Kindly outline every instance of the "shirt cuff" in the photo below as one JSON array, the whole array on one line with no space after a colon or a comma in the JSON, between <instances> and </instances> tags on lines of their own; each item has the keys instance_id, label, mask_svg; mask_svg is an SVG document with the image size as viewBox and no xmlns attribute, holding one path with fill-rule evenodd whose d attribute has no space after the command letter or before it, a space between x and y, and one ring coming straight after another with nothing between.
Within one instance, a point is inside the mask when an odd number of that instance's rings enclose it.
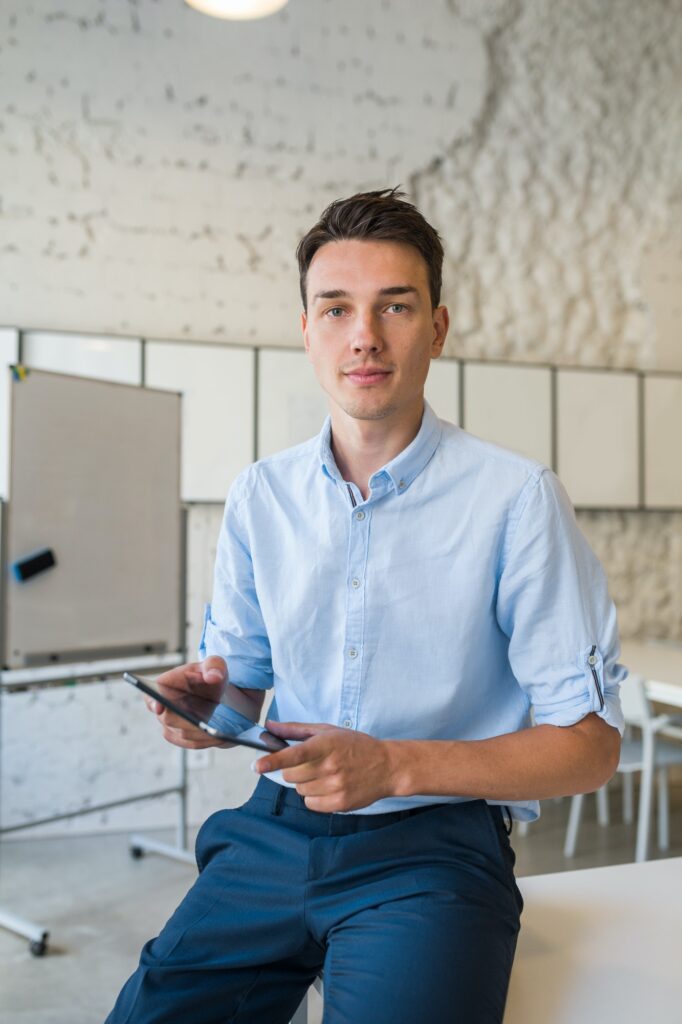
<instances>
[{"instance_id":1,"label":"shirt cuff","mask_svg":"<svg viewBox=\"0 0 682 1024\"><path fill-rule=\"evenodd\" d=\"M608 724L617 729L622 737L625 727L625 723L617 694L612 692L605 691L603 707L595 703L593 694L587 692L582 699L571 704L551 705L533 705L535 725L546 724L563 727L567 727L575 724L591 713L595 713Z\"/></svg>"},{"instance_id":2,"label":"shirt cuff","mask_svg":"<svg viewBox=\"0 0 682 1024\"><path fill-rule=\"evenodd\" d=\"M235 653L230 644L230 637L215 624L211 617L211 605L207 604L205 608L203 629L198 651L198 656L201 661L210 656L220 656L226 661L228 669L228 679L231 684L240 687L258 689L270 689L273 685L272 669L269 661L264 664L262 660Z\"/></svg>"}]
</instances>

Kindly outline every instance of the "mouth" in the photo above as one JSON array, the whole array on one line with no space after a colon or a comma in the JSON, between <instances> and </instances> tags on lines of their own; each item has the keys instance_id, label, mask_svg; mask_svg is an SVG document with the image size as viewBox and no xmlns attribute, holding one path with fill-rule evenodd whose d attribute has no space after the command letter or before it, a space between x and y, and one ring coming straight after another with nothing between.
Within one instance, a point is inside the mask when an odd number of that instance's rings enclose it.
<instances>
[{"instance_id":1,"label":"mouth","mask_svg":"<svg viewBox=\"0 0 682 1024\"><path fill-rule=\"evenodd\" d=\"M368 386L384 382L390 375L392 371L376 368L367 367L345 372L346 378L354 384L361 386Z\"/></svg>"}]
</instances>

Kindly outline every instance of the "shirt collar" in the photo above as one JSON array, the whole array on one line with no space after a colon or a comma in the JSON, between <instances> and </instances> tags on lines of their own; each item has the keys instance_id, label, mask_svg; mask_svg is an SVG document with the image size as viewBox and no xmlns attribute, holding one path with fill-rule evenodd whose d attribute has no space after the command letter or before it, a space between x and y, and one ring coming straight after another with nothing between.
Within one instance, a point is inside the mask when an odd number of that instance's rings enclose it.
<instances>
[{"instance_id":1,"label":"shirt collar","mask_svg":"<svg viewBox=\"0 0 682 1024\"><path fill-rule=\"evenodd\" d=\"M441 436L441 425L429 404L425 401L421 426L414 440L394 458L374 473L370 480L370 488L382 478L388 480L397 494L403 494L425 467L437 449ZM328 477L335 482L343 482L342 478L334 459L331 447L331 419L328 415L318 437L318 450L321 467Z\"/></svg>"}]
</instances>

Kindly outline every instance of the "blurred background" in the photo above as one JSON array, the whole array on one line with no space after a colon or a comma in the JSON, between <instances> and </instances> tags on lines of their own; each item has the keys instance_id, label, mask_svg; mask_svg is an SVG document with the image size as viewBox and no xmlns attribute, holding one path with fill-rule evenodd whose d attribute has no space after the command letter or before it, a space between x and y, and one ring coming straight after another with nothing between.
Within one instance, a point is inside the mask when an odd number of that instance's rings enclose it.
<instances>
[{"instance_id":1,"label":"blurred background","mask_svg":"<svg viewBox=\"0 0 682 1024\"><path fill-rule=\"evenodd\" d=\"M330 200L365 189L401 185L442 235L446 251L443 298L453 317L445 362L430 385L435 410L475 431L475 367L500 365L512 375L481 385L491 407L506 393L518 409L529 378L513 374L535 368L547 406L543 424L526 424L529 454L547 453L575 501L580 524L606 568L625 640L656 645L679 659L682 642L682 485L680 477L682 338L682 4L677 0L421 0L293 0L269 18L241 21L211 19L178 0L0 0L0 342L3 363L183 393L182 480L185 610L179 645L196 655L225 493L237 473L254 458L315 433L325 412L300 349L296 243ZM49 924L57 948L75 955L102 941L96 912L83 904L82 879L104 869L107 902L130 929L112 975L100 976L81 1018L32 992L38 1010L10 996L10 1021L100 1020L151 927L160 925L191 880L191 867L158 857L131 863L124 838L131 829L169 838L177 823L177 797L171 794L6 834L0 864L0 904ZM115 680L3 688L0 827L8 828L176 784L177 753L163 745L134 692ZM575 858L562 853L570 801L548 802L541 821L516 839L521 874L634 860L636 822L620 821L621 789L613 782L610 826L596 826L590 799ZM216 751L188 761L188 825L195 829L213 810L245 800L254 783L245 751ZM612 388L602 410L608 466L616 466L612 490L580 491L580 449L570 446L599 402L599 380ZM0 931L0 956L55 985L66 969L31 960L21 939ZM669 848L649 850L652 857L682 852L682 774L672 768ZM159 897L138 922L120 910L119 899L137 901L135 877ZM11 510L8 410L2 421L5 508ZM663 421L645 419L668 402Z\"/></svg>"}]
</instances>

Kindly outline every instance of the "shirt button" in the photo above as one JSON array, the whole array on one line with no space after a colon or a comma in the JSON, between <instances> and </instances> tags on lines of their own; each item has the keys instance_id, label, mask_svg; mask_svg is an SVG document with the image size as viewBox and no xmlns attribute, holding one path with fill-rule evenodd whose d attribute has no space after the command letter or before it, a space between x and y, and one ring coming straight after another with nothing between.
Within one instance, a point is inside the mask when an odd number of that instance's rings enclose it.
<instances>
[{"instance_id":1,"label":"shirt button","mask_svg":"<svg viewBox=\"0 0 682 1024\"><path fill-rule=\"evenodd\" d=\"M365 512L361 510L356 513L356 520L360 521L364 520L365 516Z\"/></svg>"},{"instance_id":2,"label":"shirt button","mask_svg":"<svg viewBox=\"0 0 682 1024\"><path fill-rule=\"evenodd\" d=\"M357 578L353 578L351 582L351 584L354 589L358 589L361 585L361 581Z\"/></svg>"},{"instance_id":3,"label":"shirt button","mask_svg":"<svg viewBox=\"0 0 682 1024\"><path fill-rule=\"evenodd\" d=\"M588 657L588 663L591 667L597 663L597 659L596 656L592 655Z\"/></svg>"},{"instance_id":4,"label":"shirt button","mask_svg":"<svg viewBox=\"0 0 682 1024\"><path fill-rule=\"evenodd\" d=\"M405 481L401 479L398 485L400 489L403 489L406 485L405 486Z\"/></svg>"},{"instance_id":5,"label":"shirt button","mask_svg":"<svg viewBox=\"0 0 682 1024\"><path fill-rule=\"evenodd\" d=\"M345 719L343 722L343 726L347 728L351 728L353 723L351 719Z\"/></svg>"},{"instance_id":6,"label":"shirt button","mask_svg":"<svg viewBox=\"0 0 682 1024\"><path fill-rule=\"evenodd\" d=\"M352 658L356 658L358 654L358 650L354 648L350 648L348 652L349 657Z\"/></svg>"}]
</instances>

